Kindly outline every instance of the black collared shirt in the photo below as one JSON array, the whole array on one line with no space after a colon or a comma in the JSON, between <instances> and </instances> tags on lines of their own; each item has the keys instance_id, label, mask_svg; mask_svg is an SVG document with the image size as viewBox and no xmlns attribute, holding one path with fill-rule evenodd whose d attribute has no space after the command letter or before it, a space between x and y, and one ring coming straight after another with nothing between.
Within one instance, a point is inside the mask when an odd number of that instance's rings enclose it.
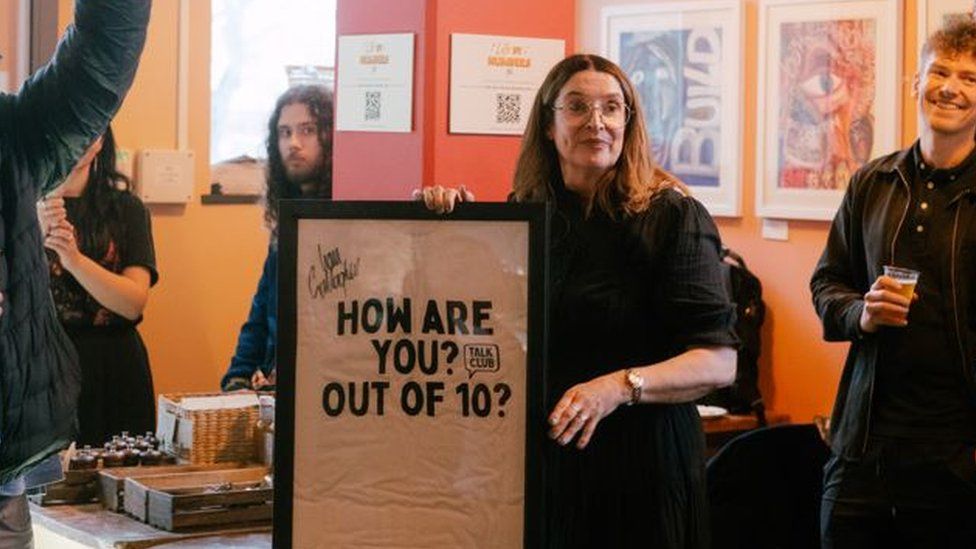
<instances>
[{"instance_id":1,"label":"black collared shirt","mask_svg":"<svg viewBox=\"0 0 976 549\"><path fill-rule=\"evenodd\" d=\"M949 169L937 169L925 163L917 141L913 149L911 168L907 174L911 197L907 213L896 238L894 257L897 266L916 269L921 273L915 290L918 297L911 305L906 328L882 328L872 412L872 430L876 435L918 439L958 439L973 440L976 435L976 410L963 371L962 359L955 333L951 268L953 228L958 200L968 200L966 193L976 185L976 149L959 166ZM960 238L976 242L976 229L960 230Z\"/></svg>"}]
</instances>

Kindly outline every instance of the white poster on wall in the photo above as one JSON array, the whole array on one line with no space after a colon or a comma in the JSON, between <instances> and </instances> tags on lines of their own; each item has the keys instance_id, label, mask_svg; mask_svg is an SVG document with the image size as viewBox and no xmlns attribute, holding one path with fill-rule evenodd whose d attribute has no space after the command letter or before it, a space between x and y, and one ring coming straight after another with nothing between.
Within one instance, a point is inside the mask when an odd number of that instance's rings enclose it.
<instances>
[{"instance_id":1,"label":"white poster on wall","mask_svg":"<svg viewBox=\"0 0 976 549\"><path fill-rule=\"evenodd\" d=\"M409 133L412 129L414 35L410 33L400 34L353 35L338 37L338 64L336 90L336 122L338 131L386 132Z\"/></svg>"},{"instance_id":2,"label":"white poster on wall","mask_svg":"<svg viewBox=\"0 0 976 549\"><path fill-rule=\"evenodd\" d=\"M451 133L512 135L522 135L536 92L550 69L565 56L565 40L465 34L454 33L451 37L450 119L449 128Z\"/></svg>"}]
</instances>

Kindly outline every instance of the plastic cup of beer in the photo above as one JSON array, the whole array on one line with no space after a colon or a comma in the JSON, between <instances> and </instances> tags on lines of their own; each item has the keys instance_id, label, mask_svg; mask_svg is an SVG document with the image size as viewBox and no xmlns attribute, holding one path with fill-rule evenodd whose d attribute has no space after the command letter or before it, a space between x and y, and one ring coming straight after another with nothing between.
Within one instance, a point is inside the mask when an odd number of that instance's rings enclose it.
<instances>
[{"instance_id":1,"label":"plastic cup of beer","mask_svg":"<svg viewBox=\"0 0 976 549\"><path fill-rule=\"evenodd\" d=\"M898 292L905 297L911 302L920 273L916 270L886 265L883 267L884 275L895 280L902 286Z\"/></svg>"}]
</instances>

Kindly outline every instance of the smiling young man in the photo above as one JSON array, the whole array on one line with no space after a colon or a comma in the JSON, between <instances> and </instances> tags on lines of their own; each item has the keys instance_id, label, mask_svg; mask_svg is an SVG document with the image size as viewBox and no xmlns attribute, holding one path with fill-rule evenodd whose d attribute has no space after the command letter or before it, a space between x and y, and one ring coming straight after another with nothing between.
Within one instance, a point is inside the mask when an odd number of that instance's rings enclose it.
<instances>
[{"instance_id":1,"label":"smiling young man","mask_svg":"<svg viewBox=\"0 0 976 549\"><path fill-rule=\"evenodd\" d=\"M810 285L827 341L851 341L832 417L832 457L825 471L821 526L824 548L907 547L976 547L976 381L973 364L976 344L976 61L976 22L957 22L930 36L923 48L913 86L920 138L909 148L868 163L852 177ZM912 300L899 295L900 284L882 273L886 264L921 272Z\"/></svg>"}]
</instances>

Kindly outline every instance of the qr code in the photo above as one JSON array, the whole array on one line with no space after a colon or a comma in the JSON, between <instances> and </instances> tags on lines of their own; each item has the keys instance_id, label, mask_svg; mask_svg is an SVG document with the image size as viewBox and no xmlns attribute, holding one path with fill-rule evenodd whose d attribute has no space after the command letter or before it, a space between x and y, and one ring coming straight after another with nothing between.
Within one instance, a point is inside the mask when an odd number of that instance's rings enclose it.
<instances>
[{"instance_id":1,"label":"qr code","mask_svg":"<svg viewBox=\"0 0 976 549\"><path fill-rule=\"evenodd\" d=\"M365 94L365 112L364 117L366 121L376 121L381 119L381 107L382 103L381 92L377 91L369 92L368 90Z\"/></svg>"},{"instance_id":2,"label":"qr code","mask_svg":"<svg viewBox=\"0 0 976 549\"><path fill-rule=\"evenodd\" d=\"M496 122L500 124L519 124L521 120L521 96L518 94L496 94Z\"/></svg>"}]
</instances>

